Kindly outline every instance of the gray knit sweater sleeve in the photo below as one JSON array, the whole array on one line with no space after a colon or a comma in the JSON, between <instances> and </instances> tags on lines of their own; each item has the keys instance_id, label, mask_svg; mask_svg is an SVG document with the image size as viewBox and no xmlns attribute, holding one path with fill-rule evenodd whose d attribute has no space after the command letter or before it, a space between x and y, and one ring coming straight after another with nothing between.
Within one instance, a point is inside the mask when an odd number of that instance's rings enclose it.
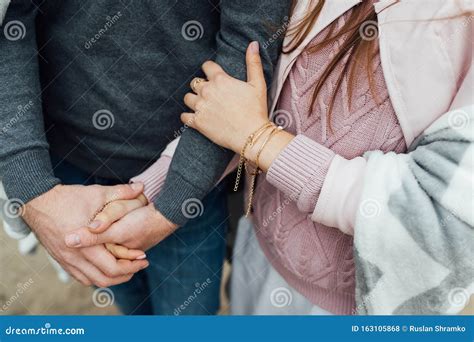
<instances>
[{"instance_id":1,"label":"gray knit sweater sleeve","mask_svg":"<svg viewBox=\"0 0 474 342\"><path fill-rule=\"evenodd\" d=\"M3 22L0 37L0 177L4 183L5 191L8 197L25 203L55 186L59 181L53 174L44 128L41 101L41 97L35 31L35 20L37 8L30 0L17 0L10 4Z\"/></svg>"},{"instance_id":2,"label":"gray knit sweater sleeve","mask_svg":"<svg viewBox=\"0 0 474 342\"><path fill-rule=\"evenodd\" d=\"M217 42L217 49L215 60L229 74L240 79L244 80L246 76L245 57L246 48L251 41L259 41L261 47L260 51L268 86L280 51L283 34L275 34L281 31L288 18L291 1L287 0L276 1L266 0L257 1L253 0L222 0L221 5L221 26L216 38ZM192 129L186 129L181 136L180 142L174 155L166 181L162 190L154 203L158 210L171 221L182 226L187 220L183 212L182 206L185 201L192 198L201 200L214 186L224 171L232 156L232 152L214 144L204 136Z\"/></svg>"}]
</instances>

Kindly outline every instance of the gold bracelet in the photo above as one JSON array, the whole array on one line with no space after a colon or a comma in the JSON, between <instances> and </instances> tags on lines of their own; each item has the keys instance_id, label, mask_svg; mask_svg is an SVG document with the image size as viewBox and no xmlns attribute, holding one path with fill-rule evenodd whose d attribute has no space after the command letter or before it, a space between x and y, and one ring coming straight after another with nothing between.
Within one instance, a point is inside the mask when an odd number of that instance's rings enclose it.
<instances>
[{"instance_id":1,"label":"gold bracelet","mask_svg":"<svg viewBox=\"0 0 474 342\"><path fill-rule=\"evenodd\" d=\"M275 125L271 122L267 122L262 126L254 132L248 136L246 141L240 153L240 157L238 166L236 179L234 187L234 191L237 191L240 182L242 170L242 168L246 162L245 153L248 146L253 146L256 140L255 137L259 138L264 131L269 127Z\"/></svg>"},{"instance_id":2,"label":"gold bracelet","mask_svg":"<svg viewBox=\"0 0 474 342\"><path fill-rule=\"evenodd\" d=\"M282 126L278 126L273 129L267 137L260 147L259 151L257 152L255 164L256 164L257 169L261 169L260 168L259 164L260 156L265 147L271 139L274 136L283 130L283 128Z\"/></svg>"},{"instance_id":3,"label":"gold bracelet","mask_svg":"<svg viewBox=\"0 0 474 342\"><path fill-rule=\"evenodd\" d=\"M256 166L255 170L251 176L249 194L246 213L245 215L247 218L252 209L253 200L256 182L258 174L262 172L259 166L259 159L262 152L265 147L272 137L281 132L283 128L279 125L278 127L274 126L269 134L266 138L262 143L257 153L255 162Z\"/></svg>"}]
</instances>

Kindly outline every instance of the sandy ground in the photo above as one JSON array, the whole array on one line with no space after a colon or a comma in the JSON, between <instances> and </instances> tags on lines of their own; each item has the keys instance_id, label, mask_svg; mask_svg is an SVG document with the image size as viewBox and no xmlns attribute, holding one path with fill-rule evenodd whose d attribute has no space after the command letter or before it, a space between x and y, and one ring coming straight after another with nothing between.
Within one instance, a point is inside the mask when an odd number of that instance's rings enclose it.
<instances>
[{"instance_id":1,"label":"sandy ground","mask_svg":"<svg viewBox=\"0 0 474 342\"><path fill-rule=\"evenodd\" d=\"M94 315L115 315L120 313L114 305L106 305L101 308L103 302L98 301L100 306L95 305L93 299L93 289L85 287L74 281L65 284L59 280L55 270L47 258L46 252L41 248L33 255L21 255L18 251L16 241L11 240L4 232L0 222L0 315L71 315L75 314ZM227 314L227 301L223 295L221 314ZM225 279L229 273L229 268L226 264L224 269Z\"/></svg>"}]
</instances>

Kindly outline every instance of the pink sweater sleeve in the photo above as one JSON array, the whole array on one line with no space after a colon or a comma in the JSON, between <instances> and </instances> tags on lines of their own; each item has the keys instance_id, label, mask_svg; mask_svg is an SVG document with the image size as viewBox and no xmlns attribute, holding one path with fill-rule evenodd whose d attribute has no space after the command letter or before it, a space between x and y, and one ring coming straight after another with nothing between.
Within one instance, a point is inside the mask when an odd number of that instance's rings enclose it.
<instances>
[{"instance_id":1,"label":"pink sweater sleeve","mask_svg":"<svg viewBox=\"0 0 474 342\"><path fill-rule=\"evenodd\" d=\"M152 202L160 192L164 184L175 151L179 142L179 137L170 143L163 152L158 160L142 173L130 179L130 182L140 182L144 183L144 194L148 201ZM236 155L231 161L217 183L218 183L235 169L238 163L238 156Z\"/></svg>"},{"instance_id":2,"label":"pink sweater sleeve","mask_svg":"<svg viewBox=\"0 0 474 342\"><path fill-rule=\"evenodd\" d=\"M295 200L300 211L310 213L314 210L330 164L335 154L329 149L309 138L303 135L299 134L292 140L273 162L267 173L266 179L273 185L282 191L291 198Z\"/></svg>"},{"instance_id":3,"label":"pink sweater sleeve","mask_svg":"<svg viewBox=\"0 0 474 342\"><path fill-rule=\"evenodd\" d=\"M143 182L145 187L144 194L150 203L153 201L163 187L171 162L172 158L167 155L162 155L157 161L142 173L132 178L129 182Z\"/></svg>"},{"instance_id":4,"label":"pink sweater sleeve","mask_svg":"<svg viewBox=\"0 0 474 342\"><path fill-rule=\"evenodd\" d=\"M353 235L353 227L362 190L366 161L362 156L348 160L336 154L329 149L309 138L300 134L295 137L292 141L279 155L273 162L267 173L267 180L273 185L295 200L300 211L310 214L313 221L332 227L336 227L346 234Z\"/></svg>"}]
</instances>

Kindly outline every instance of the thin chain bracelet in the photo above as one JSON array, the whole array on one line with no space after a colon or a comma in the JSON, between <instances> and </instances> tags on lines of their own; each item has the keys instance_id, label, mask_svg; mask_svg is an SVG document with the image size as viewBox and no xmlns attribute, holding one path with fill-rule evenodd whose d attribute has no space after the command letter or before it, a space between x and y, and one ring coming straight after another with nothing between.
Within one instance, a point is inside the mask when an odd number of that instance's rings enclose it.
<instances>
[{"instance_id":1,"label":"thin chain bracelet","mask_svg":"<svg viewBox=\"0 0 474 342\"><path fill-rule=\"evenodd\" d=\"M253 145L257 139L261 136L266 129L274 125L272 122L268 122L261 127L253 133L249 135L240 153L240 157L237 172L236 179L234 187L234 191L235 193L238 189L238 188L240 181L243 167L246 162L245 153L248 147Z\"/></svg>"},{"instance_id":2,"label":"thin chain bracelet","mask_svg":"<svg viewBox=\"0 0 474 342\"><path fill-rule=\"evenodd\" d=\"M255 190L256 182L258 176L262 171L259 166L259 162L260 156L265 147L270 140L274 136L283 130L283 127L280 126L276 127L274 126L269 134L265 139L261 145L258 151L256 156L256 160L255 165L256 163L255 171L251 175L249 194L248 199L247 208L245 216L248 217L252 209L253 199ZM247 168L247 162L246 165Z\"/></svg>"}]
</instances>

